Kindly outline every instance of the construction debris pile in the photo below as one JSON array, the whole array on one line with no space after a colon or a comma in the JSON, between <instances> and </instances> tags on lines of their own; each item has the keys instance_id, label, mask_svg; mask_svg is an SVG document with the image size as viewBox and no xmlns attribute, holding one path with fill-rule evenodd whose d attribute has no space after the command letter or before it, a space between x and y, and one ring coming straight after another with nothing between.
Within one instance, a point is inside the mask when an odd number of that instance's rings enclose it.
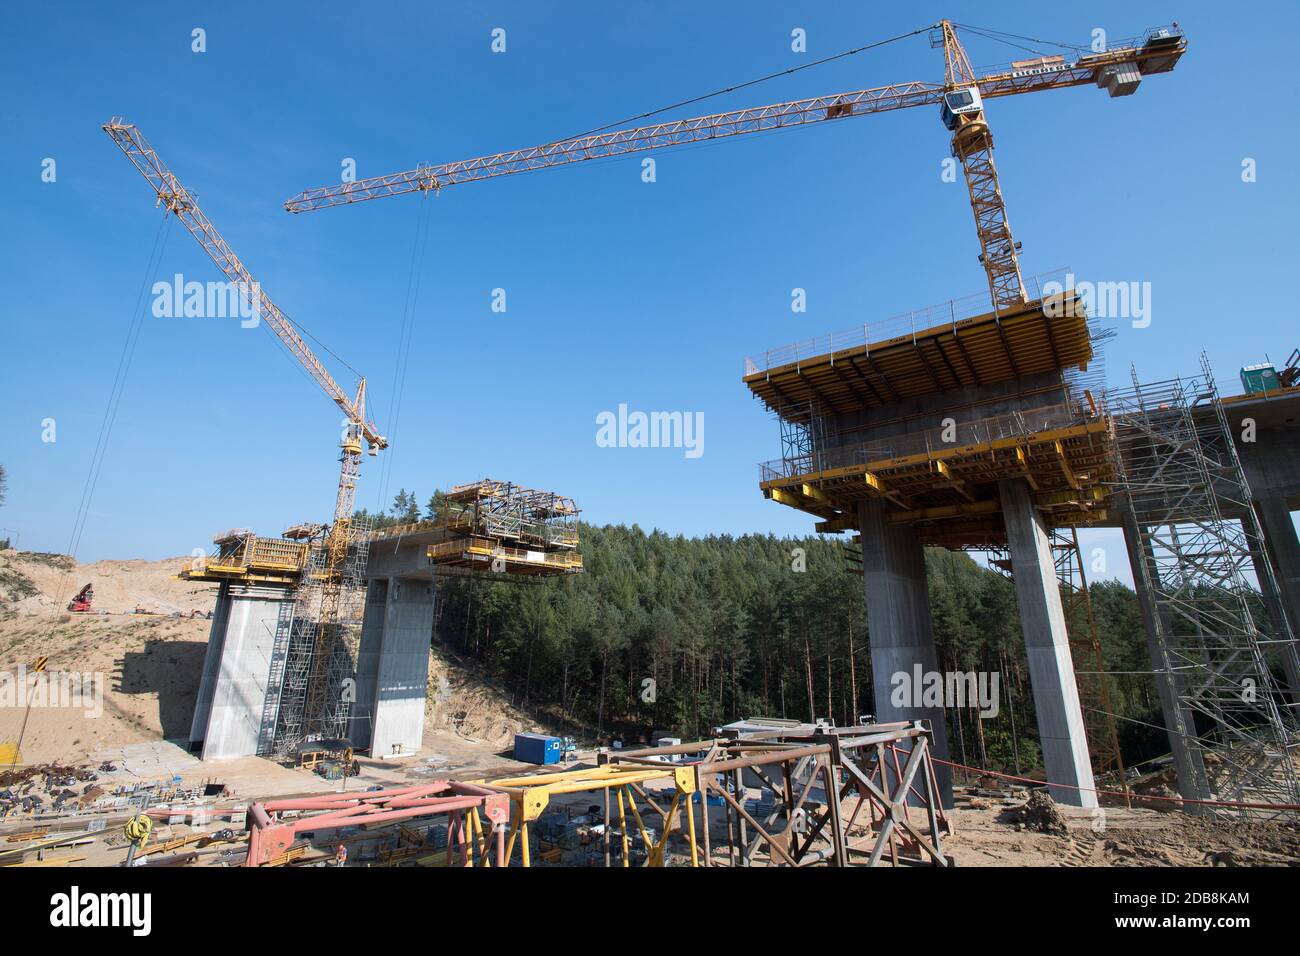
<instances>
[{"instance_id":1,"label":"construction debris pile","mask_svg":"<svg viewBox=\"0 0 1300 956\"><path fill-rule=\"evenodd\" d=\"M37 821L125 812L146 807L159 811L172 811L170 815L187 820L204 816L203 809L230 795L225 785L214 781L186 785L179 776L155 780L120 782L113 779L120 769L109 761L97 766L68 766L50 763L0 771L0 821L11 821L20 817Z\"/></svg>"},{"instance_id":2,"label":"construction debris pile","mask_svg":"<svg viewBox=\"0 0 1300 956\"><path fill-rule=\"evenodd\" d=\"M68 813L92 804L105 790L95 785L98 774L88 768L61 765L50 763L0 771L0 821L16 813L35 815L46 813Z\"/></svg>"},{"instance_id":3,"label":"construction debris pile","mask_svg":"<svg viewBox=\"0 0 1300 956\"><path fill-rule=\"evenodd\" d=\"M1052 798L1046 790L1034 790L1030 794L1026 802L1011 812L1010 817L1023 826L1038 832L1053 834L1064 835L1068 832L1068 825L1065 817Z\"/></svg>"}]
</instances>

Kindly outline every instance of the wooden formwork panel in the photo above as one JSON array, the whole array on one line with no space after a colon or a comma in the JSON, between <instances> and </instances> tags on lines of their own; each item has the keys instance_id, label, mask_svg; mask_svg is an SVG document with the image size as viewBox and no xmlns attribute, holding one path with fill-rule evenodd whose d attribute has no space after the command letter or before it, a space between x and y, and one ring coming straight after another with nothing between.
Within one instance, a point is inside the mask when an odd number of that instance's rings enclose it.
<instances>
[{"instance_id":1,"label":"wooden formwork panel","mask_svg":"<svg viewBox=\"0 0 1300 956\"><path fill-rule=\"evenodd\" d=\"M1027 304L1023 312L986 315L920 330L916 333L814 356L744 376L745 385L771 410L797 421L812 401L826 414L849 414L931 394L994 383L1072 367L1086 367L1093 355L1086 314L1070 295L1050 301L1045 312L1042 300Z\"/></svg>"}]
</instances>

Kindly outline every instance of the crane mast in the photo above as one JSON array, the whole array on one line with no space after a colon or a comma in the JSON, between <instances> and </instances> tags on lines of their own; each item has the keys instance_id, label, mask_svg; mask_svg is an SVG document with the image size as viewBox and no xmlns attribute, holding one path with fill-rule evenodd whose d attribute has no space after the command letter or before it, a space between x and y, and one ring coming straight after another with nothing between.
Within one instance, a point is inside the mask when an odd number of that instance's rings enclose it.
<instances>
[{"instance_id":1,"label":"crane mast","mask_svg":"<svg viewBox=\"0 0 1300 956\"><path fill-rule=\"evenodd\" d=\"M437 191L448 186L599 159L778 129L922 106L937 106L951 134L952 155L962 163L980 243L980 261L986 274L995 312L1015 307L1025 299L1017 245L1012 236L993 158L993 145L982 103L993 98L1093 84L1107 89L1112 97L1132 94L1143 76L1171 71L1188 45L1178 27L1151 29L1143 37L1100 52L1081 54L1068 61L1063 56L1045 57L978 75L973 69L950 20L935 24L932 45L944 47L945 82L910 82L821 96L620 130L601 132L444 164L418 166L412 170L302 191L284 203L287 212L298 213L411 193Z\"/></svg>"},{"instance_id":2,"label":"crane mast","mask_svg":"<svg viewBox=\"0 0 1300 956\"><path fill-rule=\"evenodd\" d=\"M977 77L950 21L944 20L939 24L945 59L945 90L941 113L945 125L952 133L951 154L960 161L968 189L981 251L979 257L987 276L992 304L996 312L1022 305L1026 299L1016 243L1011 232L993 154L993 139L985 118Z\"/></svg>"},{"instance_id":3,"label":"crane mast","mask_svg":"<svg viewBox=\"0 0 1300 956\"><path fill-rule=\"evenodd\" d=\"M198 205L194 197L176 177L136 127L116 117L102 127L152 187L160 204L177 217L205 250L223 274L241 292L292 355L346 416L347 428L340 446L340 472L332 522L322 543L323 559L318 573L321 599L315 630L304 712L307 731L337 732L338 727L322 727L331 683L330 656L338 652L339 610L343 585L342 570L351 540L356 488L360 473L363 441L372 456L389 444L366 414L366 381L361 376L354 398L341 388L305 342L286 315L264 294L255 279Z\"/></svg>"}]
</instances>

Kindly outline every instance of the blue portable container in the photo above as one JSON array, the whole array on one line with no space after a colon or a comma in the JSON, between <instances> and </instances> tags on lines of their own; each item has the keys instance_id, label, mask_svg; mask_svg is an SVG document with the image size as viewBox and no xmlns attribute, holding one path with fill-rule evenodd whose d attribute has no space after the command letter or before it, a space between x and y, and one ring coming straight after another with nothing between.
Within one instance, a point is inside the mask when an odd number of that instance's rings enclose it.
<instances>
[{"instance_id":1,"label":"blue portable container","mask_svg":"<svg viewBox=\"0 0 1300 956\"><path fill-rule=\"evenodd\" d=\"M520 733L515 736L514 756L516 760L544 765L560 763L562 754L561 738L532 733Z\"/></svg>"}]
</instances>

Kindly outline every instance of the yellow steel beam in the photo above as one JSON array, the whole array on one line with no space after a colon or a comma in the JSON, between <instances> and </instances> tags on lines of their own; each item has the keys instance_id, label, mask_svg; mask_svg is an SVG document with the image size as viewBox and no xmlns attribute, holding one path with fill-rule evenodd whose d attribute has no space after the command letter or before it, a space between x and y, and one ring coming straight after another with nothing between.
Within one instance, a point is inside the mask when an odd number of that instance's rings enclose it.
<instances>
[{"instance_id":1,"label":"yellow steel beam","mask_svg":"<svg viewBox=\"0 0 1300 956\"><path fill-rule=\"evenodd\" d=\"M665 764L662 769L622 765L610 765L492 780L472 781L483 786L507 793L522 813L524 822L535 820L549 803L552 796L605 789L667 778L672 778L678 792L692 793L695 787L693 774L689 768Z\"/></svg>"},{"instance_id":2,"label":"yellow steel beam","mask_svg":"<svg viewBox=\"0 0 1300 956\"><path fill-rule=\"evenodd\" d=\"M817 523L814 528L817 533L837 533L858 529L858 516L854 514L845 514L838 517L825 520Z\"/></svg>"},{"instance_id":3,"label":"yellow steel beam","mask_svg":"<svg viewBox=\"0 0 1300 956\"><path fill-rule=\"evenodd\" d=\"M1059 440L1053 441L1053 447L1062 472L1067 482L1071 488L1078 490L1080 486L1079 480L1075 475L1070 466L1065 451L1063 443Z\"/></svg>"},{"instance_id":4,"label":"yellow steel beam","mask_svg":"<svg viewBox=\"0 0 1300 956\"><path fill-rule=\"evenodd\" d=\"M966 483L955 475L943 460L936 460L931 463L935 471L946 484L960 495L968 502L974 502L974 497L967 487Z\"/></svg>"},{"instance_id":5,"label":"yellow steel beam","mask_svg":"<svg viewBox=\"0 0 1300 956\"><path fill-rule=\"evenodd\" d=\"M1032 473L1032 468L1028 456L1027 449L1023 446L1017 446L1015 450L1016 457L1021 471L1021 476L1025 479L1032 490L1039 491L1039 486Z\"/></svg>"},{"instance_id":6,"label":"yellow steel beam","mask_svg":"<svg viewBox=\"0 0 1300 956\"><path fill-rule=\"evenodd\" d=\"M1022 464L1027 464L1026 445L1049 445L1056 442L1107 432L1109 425L1104 420L1042 432L1027 436L1016 436L957 447L940 449L918 454L874 461L866 464L865 471L874 474L912 465L923 465L934 460L948 460L1001 451L1014 451ZM792 489L811 481L822 481L838 478L851 478L863 474L864 465L848 465L810 473L792 478L771 479L760 483L760 488L765 491L779 488Z\"/></svg>"},{"instance_id":7,"label":"yellow steel beam","mask_svg":"<svg viewBox=\"0 0 1300 956\"><path fill-rule=\"evenodd\" d=\"M868 469L862 473L862 480L872 492L891 501L900 507L905 509L909 507L908 502L897 492L888 487L878 476Z\"/></svg>"},{"instance_id":8,"label":"yellow steel beam","mask_svg":"<svg viewBox=\"0 0 1300 956\"><path fill-rule=\"evenodd\" d=\"M914 523L918 521L943 520L962 517L987 515L997 513L1001 510L1000 502L996 500L983 501L908 510L890 514L887 519L892 523Z\"/></svg>"},{"instance_id":9,"label":"yellow steel beam","mask_svg":"<svg viewBox=\"0 0 1300 956\"><path fill-rule=\"evenodd\" d=\"M795 492L780 488L771 488L769 494L770 499L787 506L821 518L831 518L835 516L834 510L829 507L808 503L803 496Z\"/></svg>"},{"instance_id":10,"label":"yellow steel beam","mask_svg":"<svg viewBox=\"0 0 1300 956\"><path fill-rule=\"evenodd\" d=\"M807 483L802 483L801 488L802 494L806 497L822 503L830 505L833 504L828 496L822 491Z\"/></svg>"},{"instance_id":11,"label":"yellow steel beam","mask_svg":"<svg viewBox=\"0 0 1300 956\"><path fill-rule=\"evenodd\" d=\"M1100 485L1085 489L1074 489L1051 492L1040 493L1035 496L1035 504L1040 507L1050 507L1076 504L1082 506L1091 506L1091 503L1103 501L1107 496L1107 490Z\"/></svg>"}]
</instances>

